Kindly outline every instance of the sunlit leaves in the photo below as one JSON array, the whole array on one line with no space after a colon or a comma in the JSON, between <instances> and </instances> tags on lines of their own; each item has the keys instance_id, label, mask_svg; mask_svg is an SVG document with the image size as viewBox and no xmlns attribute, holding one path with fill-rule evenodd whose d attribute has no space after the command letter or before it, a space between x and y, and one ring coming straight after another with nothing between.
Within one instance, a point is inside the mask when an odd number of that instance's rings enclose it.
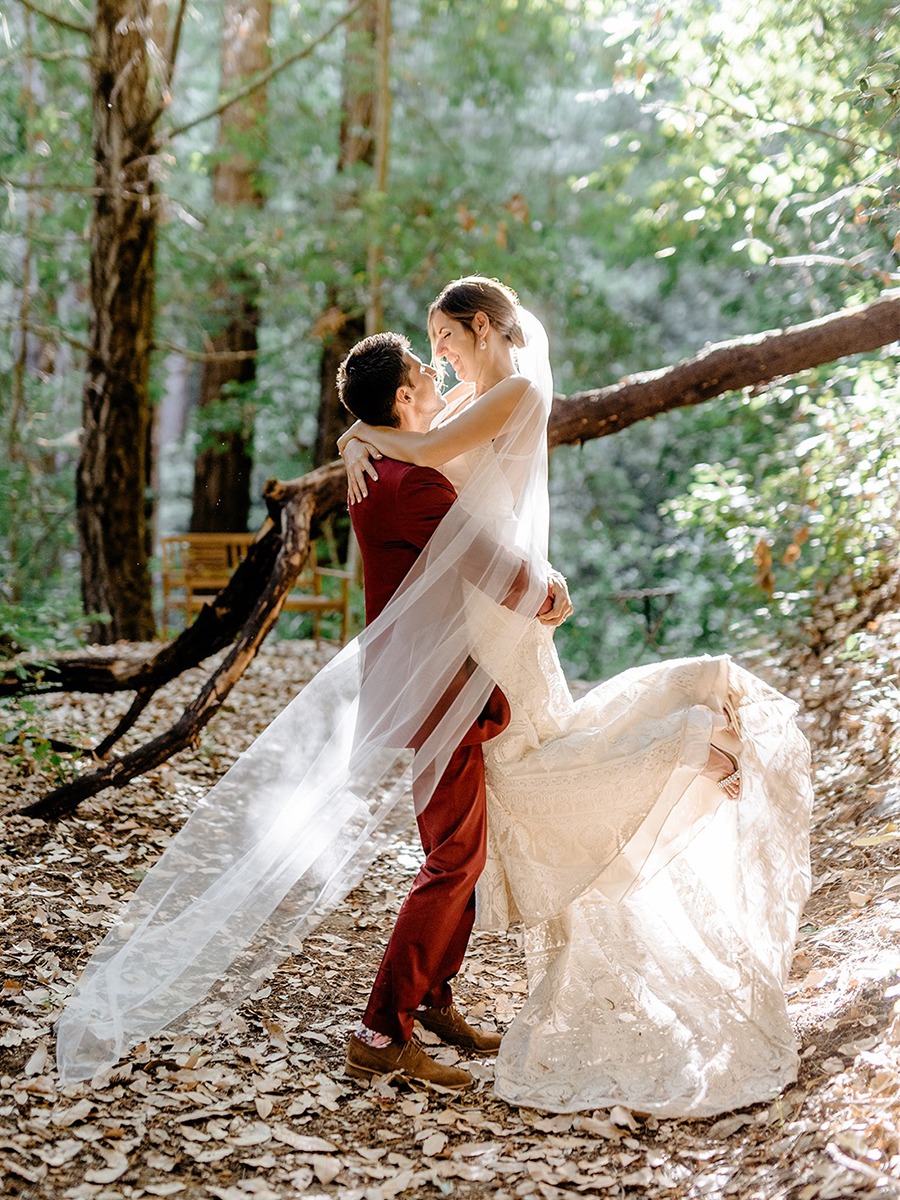
<instances>
[{"instance_id":1,"label":"sunlit leaves","mask_svg":"<svg viewBox=\"0 0 900 1200\"><path fill-rule=\"evenodd\" d=\"M864 254L876 280L896 266L896 259L885 258L885 216L870 189L896 151L896 64L883 51L898 48L897 24L884 6L836 0L824 5L795 0L787 6L766 2L743 8L676 3L630 7L610 23L619 57L618 88L630 91L654 117L665 140L669 172L656 187L679 212L677 221L667 223L672 246L705 254L712 233L730 228L737 255L749 250L750 264L758 267L778 256L829 255L829 260L809 258L807 281L834 285L841 262ZM723 172L716 194L698 197L686 166L704 158ZM865 108L880 100L882 124L868 120ZM877 70L867 70L876 47L883 53ZM864 229L857 215L861 208L874 227ZM778 280L769 278L768 295L773 297Z\"/></svg>"},{"instance_id":2,"label":"sunlit leaves","mask_svg":"<svg viewBox=\"0 0 900 1200\"><path fill-rule=\"evenodd\" d=\"M770 439L759 424L754 454L743 452L739 465L724 470L711 463L696 467L687 493L667 506L672 520L689 535L702 526L706 537L698 568L709 573L723 602L748 617L758 612L758 598L773 601L775 613L796 621L833 578L849 572L861 584L883 562L894 544L900 483L900 436L897 432L900 398L889 360L860 369L836 369L828 379L777 389L771 396L793 406L794 418Z\"/></svg>"}]
</instances>

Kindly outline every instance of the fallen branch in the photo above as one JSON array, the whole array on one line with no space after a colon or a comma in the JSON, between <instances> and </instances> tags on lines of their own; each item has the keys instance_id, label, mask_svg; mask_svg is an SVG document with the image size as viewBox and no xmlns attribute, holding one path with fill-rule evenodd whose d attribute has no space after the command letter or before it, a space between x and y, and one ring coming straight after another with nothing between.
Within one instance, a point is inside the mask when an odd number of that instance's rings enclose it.
<instances>
[{"instance_id":1,"label":"fallen branch","mask_svg":"<svg viewBox=\"0 0 900 1200\"><path fill-rule=\"evenodd\" d=\"M255 573L251 567L242 573L245 581L262 579L263 585L229 655L209 677L197 697L184 711L178 720L161 734L127 754L105 763L100 767L61 786L20 811L25 815L56 819L73 811L82 801L109 787L121 788L137 776L161 764L180 751L197 745L201 732L221 706L254 657L275 624L287 594L291 590L309 554L310 544L322 519L344 499L344 479L341 464L333 464L291 483L268 482L264 493L273 525L254 550L269 538L269 549L279 543L273 566L267 576L259 573L259 554ZM238 571L227 586L206 608L223 608L229 592L247 597L253 588L233 588ZM131 716L138 699L115 732L123 732L137 718ZM165 680L148 689L151 695Z\"/></svg>"},{"instance_id":2,"label":"fallen branch","mask_svg":"<svg viewBox=\"0 0 900 1200\"><path fill-rule=\"evenodd\" d=\"M726 393L767 384L850 355L871 351L900 339L900 290L884 293L879 300L801 325L763 333L706 348L701 353L674 366L628 378L610 387L555 397L548 430L549 448L607 436L639 421L678 408L699 404Z\"/></svg>"},{"instance_id":3,"label":"fallen branch","mask_svg":"<svg viewBox=\"0 0 900 1200\"><path fill-rule=\"evenodd\" d=\"M234 642L264 592L283 548L281 527L292 519L289 510L298 495L308 493L314 498L313 537L318 535L319 524L346 502L346 479L342 464L338 461L291 482L268 481L264 494L271 515L260 535L223 590L199 612L194 622L153 656L138 663L119 657L66 656L50 661L20 662L0 673L0 696L66 691L97 694L149 690L151 695L163 685ZM305 561L305 553L297 574Z\"/></svg>"},{"instance_id":4,"label":"fallen branch","mask_svg":"<svg viewBox=\"0 0 900 1200\"><path fill-rule=\"evenodd\" d=\"M137 749L61 787L21 811L29 815L55 818L72 811L82 800L109 787L119 787L196 742L273 627L286 596L302 568L321 521L345 504L346 477L339 461L289 483L269 481L264 493L271 521L221 593L203 608L193 624L151 658L137 665L120 659L63 658L50 663L19 664L0 675L0 696L63 690L94 692L136 691L135 699L114 730L96 747L95 756L105 755L135 722L160 686L233 642L233 649L173 726ZM634 423L672 409L698 404L728 392L763 385L848 355L870 351L900 339L900 292L889 292L871 304L780 331L773 331L710 347L693 358L666 369L626 379L611 387L555 398L548 431L549 448L609 435Z\"/></svg>"}]
</instances>

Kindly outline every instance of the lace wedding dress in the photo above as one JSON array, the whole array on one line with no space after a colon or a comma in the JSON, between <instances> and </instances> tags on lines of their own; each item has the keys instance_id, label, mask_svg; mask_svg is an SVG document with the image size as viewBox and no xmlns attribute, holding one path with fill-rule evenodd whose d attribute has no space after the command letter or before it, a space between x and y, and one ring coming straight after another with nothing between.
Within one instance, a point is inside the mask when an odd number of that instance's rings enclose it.
<instances>
[{"instance_id":1,"label":"lace wedding dress","mask_svg":"<svg viewBox=\"0 0 900 1200\"><path fill-rule=\"evenodd\" d=\"M471 593L469 617L478 658L504 690L513 711L509 728L485 746L489 825L488 863L478 887L478 925L487 929L522 923L530 995L504 1037L496 1067L496 1091L509 1102L557 1112L571 1112L616 1104L662 1116L706 1116L770 1098L796 1078L797 1054L783 991L801 912L809 891L808 833L811 796L808 743L795 724L795 705L725 656L683 659L627 670L573 703L548 629L535 621L511 661L492 662L493 636L505 613ZM741 737L742 792L734 802L703 774L712 739L728 723ZM452 463L457 479L465 463Z\"/></svg>"},{"instance_id":2,"label":"lace wedding dress","mask_svg":"<svg viewBox=\"0 0 900 1200\"><path fill-rule=\"evenodd\" d=\"M362 878L404 794L395 771L421 722L474 657L482 660L415 755L420 806L498 680L510 699L515 718L503 736L487 746L491 859L481 890L481 914L489 925L522 920L531 994L505 1039L498 1061L497 1091L512 1102L565 1111L616 1103L663 1113L702 1115L771 1096L793 1076L795 1056L781 990L807 886L808 755L788 702L725 659L695 659L627 672L573 705L547 632L533 617L545 594L548 518L546 425L553 394L547 338L537 318L519 309L527 345L519 350L519 369L531 384L492 444L445 468L460 495L385 611L312 680L204 797L93 953L57 1024L57 1062L63 1086L89 1079L162 1030L207 1027L257 988L279 958L311 931ZM700 776L713 732L731 710L743 738L743 795L735 804ZM519 559L528 564L529 583L513 611L504 606Z\"/></svg>"}]
</instances>

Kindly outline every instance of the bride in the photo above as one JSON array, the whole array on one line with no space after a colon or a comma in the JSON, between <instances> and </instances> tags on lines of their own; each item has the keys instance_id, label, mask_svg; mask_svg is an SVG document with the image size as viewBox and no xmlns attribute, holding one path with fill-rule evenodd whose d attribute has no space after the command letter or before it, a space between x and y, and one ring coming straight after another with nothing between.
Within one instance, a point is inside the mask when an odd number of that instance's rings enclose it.
<instances>
[{"instance_id":1,"label":"bride","mask_svg":"<svg viewBox=\"0 0 900 1200\"><path fill-rule=\"evenodd\" d=\"M508 554L480 564L476 588L466 554L487 537L528 563L533 581L547 578L547 423L553 391L545 332L502 285L477 279L442 293L430 316L435 347L468 383L451 396L453 420L423 436L415 453L437 454L459 495L402 585L379 617L310 682L202 800L94 952L57 1025L57 1060L62 1085L89 1078L162 1030L210 1028L249 994L357 883L382 847L409 784L401 771L411 736L464 670L467 682L416 752L417 804L426 805L433 786L498 680L515 714L487 756L492 856L479 894L482 922L496 928L522 921L530 995L504 1040L497 1068L497 1091L510 1101L561 1111L618 1103L658 1114L704 1115L770 1097L794 1077L796 1058L782 990L807 889L808 750L794 723L793 705L724 657L685 660L628 671L573 704L549 637L533 617L545 596L526 588L515 611L500 604L509 591ZM364 430L375 450L406 457L384 431ZM487 378L488 363L506 378Z\"/></svg>"},{"instance_id":2,"label":"bride","mask_svg":"<svg viewBox=\"0 0 900 1200\"><path fill-rule=\"evenodd\" d=\"M532 621L510 650L497 630L506 612L470 587L466 607L473 655L502 688L513 712L509 727L484 747L489 821L488 863L477 888L478 925L495 930L522 923L529 997L504 1037L497 1062L496 1091L510 1102L564 1113L615 1104L660 1115L705 1116L773 1097L796 1076L797 1055L783 993L801 911L808 894L809 755L805 740L795 725L793 704L724 656L678 660L629 670L573 702L555 653L552 628ZM348 468L352 502L363 504L380 456L441 468L464 498L474 476L508 435L511 412L521 403L515 349L525 343L516 296L499 282L473 276L448 285L430 308L428 326L435 359L448 362L459 379L435 428L425 435L356 423L338 442ZM543 518L540 503L519 522ZM497 511L498 535L507 513Z\"/></svg>"}]
</instances>

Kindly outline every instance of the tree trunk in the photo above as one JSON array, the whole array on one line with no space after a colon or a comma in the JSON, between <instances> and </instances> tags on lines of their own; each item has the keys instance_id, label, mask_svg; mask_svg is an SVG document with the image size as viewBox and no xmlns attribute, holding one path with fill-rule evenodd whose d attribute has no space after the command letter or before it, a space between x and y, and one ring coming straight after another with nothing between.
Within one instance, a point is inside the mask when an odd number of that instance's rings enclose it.
<instances>
[{"instance_id":1,"label":"tree trunk","mask_svg":"<svg viewBox=\"0 0 900 1200\"><path fill-rule=\"evenodd\" d=\"M196 532L246 531L249 515L252 460L252 418L248 401L238 394L231 419L217 424L214 416L202 435L204 444L196 457L190 530ZM258 286L253 272L239 263L228 276L217 279L212 290L217 302L213 315L217 325L208 342L215 356L203 363L199 400L201 414L228 396L230 384L243 388L255 382L258 321ZM257 182L263 145L268 89L260 88L223 111L219 123L218 160L213 171L213 202L216 210L261 208L265 200ZM223 18L220 93L226 96L269 65L270 0L228 0Z\"/></svg>"},{"instance_id":2,"label":"tree trunk","mask_svg":"<svg viewBox=\"0 0 900 1200\"><path fill-rule=\"evenodd\" d=\"M353 419L340 403L336 383L337 369L351 348L366 335L365 316L361 313L349 315L340 309L336 289L330 289L331 307L316 325L320 331L326 324L329 328L322 335L322 353L320 367L320 395L315 452L315 466L321 466L333 460L337 452L336 441Z\"/></svg>"},{"instance_id":3,"label":"tree trunk","mask_svg":"<svg viewBox=\"0 0 900 1200\"><path fill-rule=\"evenodd\" d=\"M391 89L391 33L392 29L391 0L377 0L376 57L375 81L376 85L373 121L374 127L374 153L373 157L374 191L378 201L379 216L383 218L383 208L387 197L392 100ZM367 271L369 295L366 316L366 332L370 335L384 330L384 311L382 273L383 247L383 219L371 235L367 250Z\"/></svg>"},{"instance_id":4,"label":"tree trunk","mask_svg":"<svg viewBox=\"0 0 900 1200\"><path fill-rule=\"evenodd\" d=\"M90 631L95 641L146 640L154 636L147 511L151 421L149 375L154 305L154 258L156 223L152 166L155 153L147 34L152 0L97 0L92 42L94 197L91 250L89 351L83 397L83 441L77 476L77 513L81 552L82 595L86 613L108 616L108 622L95 621Z\"/></svg>"},{"instance_id":5,"label":"tree trunk","mask_svg":"<svg viewBox=\"0 0 900 1200\"><path fill-rule=\"evenodd\" d=\"M377 97L377 42L379 23L379 0L367 0L347 22L338 164L339 174L362 164L371 168L375 160L375 128ZM320 399L315 456L316 467L334 459L337 439L350 423L349 416L340 404L336 387L337 368L352 346L366 334L365 311L361 306L348 311L337 286L329 288L327 311L317 324L323 343L320 373ZM367 266L361 253L361 261L349 269L352 276Z\"/></svg>"}]
</instances>

